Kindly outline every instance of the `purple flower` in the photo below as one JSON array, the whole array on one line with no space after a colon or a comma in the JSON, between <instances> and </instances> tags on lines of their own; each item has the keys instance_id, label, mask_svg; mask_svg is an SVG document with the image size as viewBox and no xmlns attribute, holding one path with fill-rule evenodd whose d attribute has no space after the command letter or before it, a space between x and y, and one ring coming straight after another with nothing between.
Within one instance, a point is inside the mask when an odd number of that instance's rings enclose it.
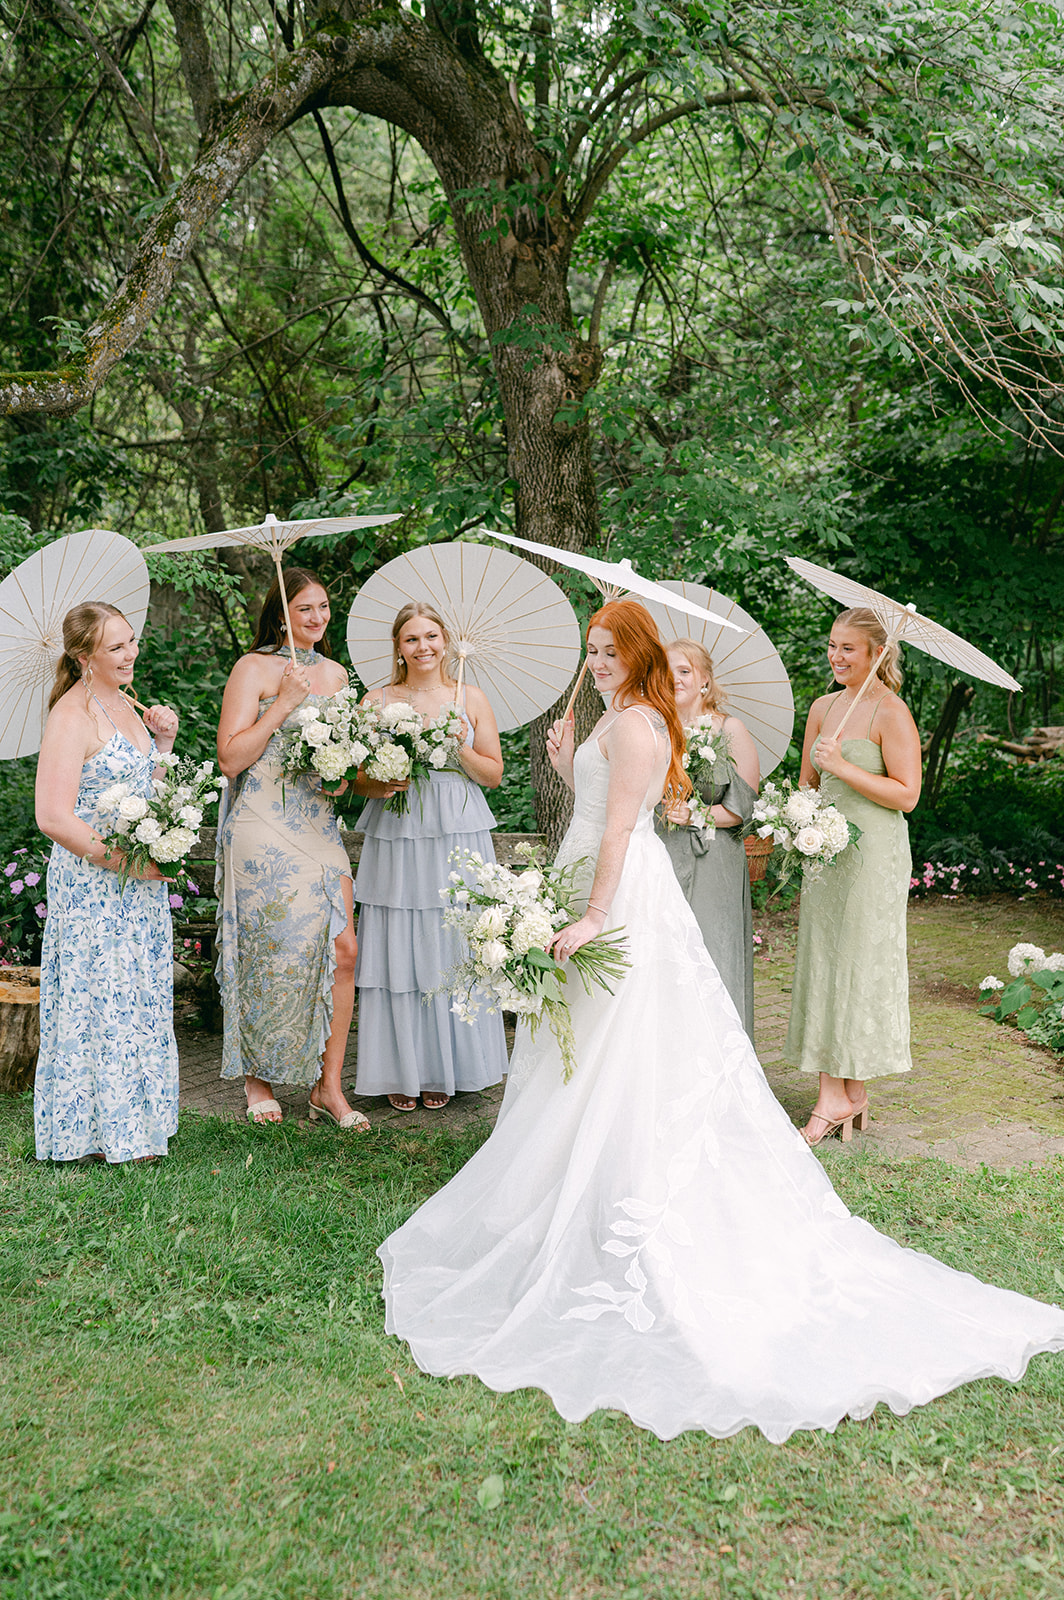
<instances>
[{"instance_id":1,"label":"purple flower","mask_svg":"<svg viewBox=\"0 0 1064 1600\"><path fill-rule=\"evenodd\" d=\"M13 880L10 885L12 893L16 895L20 893L25 886L23 880Z\"/></svg>"},{"instance_id":2,"label":"purple flower","mask_svg":"<svg viewBox=\"0 0 1064 1600\"><path fill-rule=\"evenodd\" d=\"M169 897L169 905L172 910L182 909L184 903L184 899L180 894L172 893Z\"/></svg>"},{"instance_id":3,"label":"purple flower","mask_svg":"<svg viewBox=\"0 0 1064 1600\"><path fill-rule=\"evenodd\" d=\"M47 914L47 907L45 902L40 902L34 908L37 915L42 919L46 918Z\"/></svg>"},{"instance_id":4,"label":"purple flower","mask_svg":"<svg viewBox=\"0 0 1064 1600\"><path fill-rule=\"evenodd\" d=\"M40 880L40 875L36 873L26 873L24 881L27 886L35 886Z\"/></svg>"},{"instance_id":5,"label":"purple flower","mask_svg":"<svg viewBox=\"0 0 1064 1600\"><path fill-rule=\"evenodd\" d=\"M17 864L11 861L4 869L5 876L11 876L17 871Z\"/></svg>"},{"instance_id":6,"label":"purple flower","mask_svg":"<svg viewBox=\"0 0 1064 1600\"><path fill-rule=\"evenodd\" d=\"M201 892L195 882L189 878L186 881L188 891L192 894L199 895Z\"/></svg>"}]
</instances>

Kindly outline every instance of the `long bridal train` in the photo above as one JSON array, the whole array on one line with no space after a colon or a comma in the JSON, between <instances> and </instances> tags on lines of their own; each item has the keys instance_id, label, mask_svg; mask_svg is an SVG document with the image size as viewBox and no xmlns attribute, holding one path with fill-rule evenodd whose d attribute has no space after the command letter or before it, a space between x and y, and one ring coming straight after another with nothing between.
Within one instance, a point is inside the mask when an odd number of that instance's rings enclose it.
<instances>
[{"instance_id":1,"label":"long bridal train","mask_svg":"<svg viewBox=\"0 0 1064 1600\"><path fill-rule=\"evenodd\" d=\"M560 1056L546 1026L534 1042L521 1030L497 1127L468 1165L382 1245L388 1330L407 1340L420 1367L435 1376L475 1375L496 1391L539 1386L570 1421L613 1407L665 1440L689 1428L724 1437L752 1424L775 1442L800 1429L834 1428L844 1416L865 1417L882 1401L899 1415L965 1382L992 1374L1018 1381L1034 1353L1064 1349L1064 1311L977 1280L894 1243L848 1212L770 1091L744 1030L710 959L646 809L633 833L609 924L626 928L633 967L614 995L577 993L572 1006L578 1065L571 1083L562 1084ZM577 751L577 808L559 859L595 858L603 828L608 764L594 741Z\"/></svg>"}]
</instances>

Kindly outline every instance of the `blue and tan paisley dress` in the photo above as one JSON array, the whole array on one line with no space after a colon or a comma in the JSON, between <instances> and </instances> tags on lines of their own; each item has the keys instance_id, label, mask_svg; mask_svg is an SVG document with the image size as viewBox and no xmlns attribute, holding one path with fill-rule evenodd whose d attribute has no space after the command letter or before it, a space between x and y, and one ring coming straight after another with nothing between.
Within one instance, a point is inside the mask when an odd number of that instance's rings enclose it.
<instances>
[{"instance_id":1,"label":"blue and tan paisley dress","mask_svg":"<svg viewBox=\"0 0 1064 1600\"><path fill-rule=\"evenodd\" d=\"M322 793L318 776L283 777L280 733L295 725L294 714L270 740L262 756L239 776L228 792L228 806L219 824L216 887L219 905L219 954L217 968L224 1014L222 1079L252 1076L275 1085L314 1086L321 1074L321 1057L331 1029L333 979L336 963L334 941L348 924L340 880L352 874L331 800ZM310 667L322 660L315 651L296 651L300 663ZM328 697L309 695L302 705L310 706ZM260 716L273 701L273 697L260 701Z\"/></svg>"},{"instance_id":2,"label":"blue and tan paisley dress","mask_svg":"<svg viewBox=\"0 0 1064 1600\"><path fill-rule=\"evenodd\" d=\"M173 955L168 883L129 880L123 890L115 871L83 860L56 843L52 849L47 878L48 913L43 940L40 1007L41 1045L35 1080L35 1130L37 1159L66 1161L101 1152L111 1164L164 1153L178 1126L178 1059L172 1019ZM83 765L75 814L106 835L95 810L100 793L121 781L147 798L157 757L154 745L145 755L119 732Z\"/></svg>"}]
</instances>

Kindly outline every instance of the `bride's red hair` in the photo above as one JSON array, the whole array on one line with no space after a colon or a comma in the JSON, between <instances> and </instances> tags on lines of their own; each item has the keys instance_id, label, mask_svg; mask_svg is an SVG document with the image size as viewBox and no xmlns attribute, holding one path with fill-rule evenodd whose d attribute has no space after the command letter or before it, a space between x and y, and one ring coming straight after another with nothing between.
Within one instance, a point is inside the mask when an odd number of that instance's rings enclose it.
<instances>
[{"instance_id":1,"label":"bride's red hair","mask_svg":"<svg viewBox=\"0 0 1064 1600\"><path fill-rule=\"evenodd\" d=\"M665 722L671 745L671 758L665 781L665 799L670 802L687 799L693 789L683 764L686 745L683 729L676 708L672 673L655 622L645 607L632 600L615 600L606 602L589 620L588 630L598 627L611 633L614 646L626 670L626 676L614 699L620 703L643 703L660 713Z\"/></svg>"}]
</instances>

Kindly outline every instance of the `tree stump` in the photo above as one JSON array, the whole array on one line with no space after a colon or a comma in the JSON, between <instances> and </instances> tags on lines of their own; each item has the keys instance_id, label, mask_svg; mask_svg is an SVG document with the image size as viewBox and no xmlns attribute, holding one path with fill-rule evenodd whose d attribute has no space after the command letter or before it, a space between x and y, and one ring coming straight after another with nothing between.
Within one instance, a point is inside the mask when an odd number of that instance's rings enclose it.
<instances>
[{"instance_id":1,"label":"tree stump","mask_svg":"<svg viewBox=\"0 0 1064 1600\"><path fill-rule=\"evenodd\" d=\"M40 967L0 967L0 1093L20 1093L32 1087L40 1042L40 1028L39 1023Z\"/></svg>"}]
</instances>

